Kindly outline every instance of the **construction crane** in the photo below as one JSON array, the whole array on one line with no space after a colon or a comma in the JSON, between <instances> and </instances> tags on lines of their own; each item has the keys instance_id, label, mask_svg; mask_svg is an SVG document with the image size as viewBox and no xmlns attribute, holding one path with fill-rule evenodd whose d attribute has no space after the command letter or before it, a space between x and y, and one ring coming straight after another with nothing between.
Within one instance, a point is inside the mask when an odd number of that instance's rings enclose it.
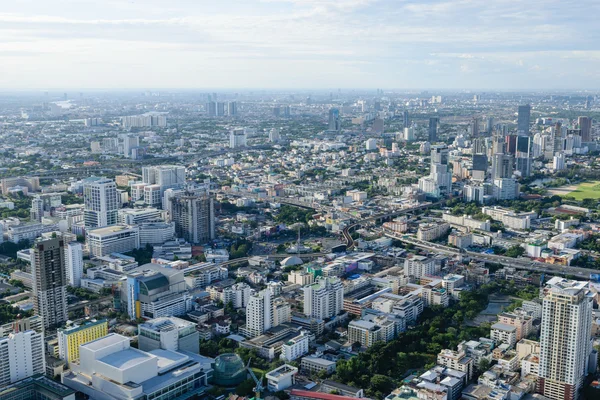
<instances>
[{"instance_id":1,"label":"construction crane","mask_svg":"<svg viewBox=\"0 0 600 400\"><path fill-rule=\"evenodd\" d=\"M262 383L262 382L264 378L264 372L259 381L254 373L250 367L250 363L251 359L249 359L247 367L246 367L248 372L251 376L254 381L256 386L254 388L255 395L254 400L262 400L261 394L265 389Z\"/></svg>"}]
</instances>

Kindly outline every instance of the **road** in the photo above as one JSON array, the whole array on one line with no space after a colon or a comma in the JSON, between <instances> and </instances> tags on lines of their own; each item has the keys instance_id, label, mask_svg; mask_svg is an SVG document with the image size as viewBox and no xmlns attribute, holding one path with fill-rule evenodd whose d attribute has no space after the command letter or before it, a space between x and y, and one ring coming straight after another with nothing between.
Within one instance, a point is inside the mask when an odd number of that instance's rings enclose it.
<instances>
[{"instance_id":1,"label":"road","mask_svg":"<svg viewBox=\"0 0 600 400\"><path fill-rule=\"evenodd\" d=\"M428 250L432 250L451 255L462 255L476 261L478 261L501 264L505 266L513 267L520 270L525 270L538 273L544 273L552 275L573 275L588 279L589 275L598 273L600 271L586 268L558 265L534 261L526 258L514 258L491 254L485 254L469 251L461 251L458 249L426 241L422 241L412 237L401 236L386 232L385 235L391 238Z\"/></svg>"}]
</instances>

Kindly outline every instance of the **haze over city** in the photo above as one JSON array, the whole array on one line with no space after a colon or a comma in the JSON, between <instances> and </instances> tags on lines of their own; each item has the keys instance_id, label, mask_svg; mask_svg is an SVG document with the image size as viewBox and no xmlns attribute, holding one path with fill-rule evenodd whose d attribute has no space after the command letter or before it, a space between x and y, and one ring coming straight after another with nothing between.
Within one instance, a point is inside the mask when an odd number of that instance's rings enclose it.
<instances>
[{"instance_id":1,"label":"haze over city","mask_svg":"<svg viewBox=\"0 0 600 400\"><path fill-rule=\"evenodd\" d=\"M596 20L600 7L597 1L534 0L525 2L502 0L421 1L355 0L172 1L56 1L31 0L4 2L0 11L0 89L88 88L363 88L383 87L407 89L588 89L600 87L600 74L595 66L600 59L600 28Z\"/></svg>"}]
</instances>

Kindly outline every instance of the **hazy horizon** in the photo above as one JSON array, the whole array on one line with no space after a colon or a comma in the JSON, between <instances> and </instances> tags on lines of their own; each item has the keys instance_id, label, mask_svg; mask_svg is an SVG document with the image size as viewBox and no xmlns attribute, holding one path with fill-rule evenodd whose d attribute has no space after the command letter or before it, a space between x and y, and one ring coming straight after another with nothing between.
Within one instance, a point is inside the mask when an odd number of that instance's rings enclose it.
<instances>
[{"instance_id":1,"label":"hazy horizon","mask_svg":"<svg viewBox=\"0 0 600 400\"><path fill-rule=\"evenodd\" d=\"M596 90L600 88L600 73L594 66L600 59L600 29L593 18L600 10L600 1L531 0L525 4L508 0L406 1L372 0L269 0L253 1L229 0L220 2L151 0L142 2L111 0L99 2L84 0L51 1L27 0L4 5L0 15L0 91L42 90L209 90L303 90L395 88L406 91L419 90L560 91Z\"/></svg>"}]
</instances>

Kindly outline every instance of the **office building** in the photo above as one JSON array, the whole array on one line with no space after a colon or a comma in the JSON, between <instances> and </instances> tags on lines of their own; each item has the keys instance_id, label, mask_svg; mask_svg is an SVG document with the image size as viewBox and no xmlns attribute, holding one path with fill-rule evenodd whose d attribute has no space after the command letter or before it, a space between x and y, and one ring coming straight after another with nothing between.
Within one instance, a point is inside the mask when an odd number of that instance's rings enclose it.
<instances>
[{"instance_id":1,"label":"office building","mask_svg":"<svg viewBox=\"0 0 600 400\"><path fill-rule=\"evenodd\" d=\"M45 328L55 327L68 320L67 307L66 290L67 284L65 266L65 244L63 238L52 238L54 239L40 240L35 243L32 251L31 262L31 269L33 285L34 305L35 313L41 317Z\"/></svg>"},{"instance_id":2,"label":"office building","mask_svg":"<svg viewBox=\"0 0 600 400\"><path fill-rule=\"evenodd\" d=\"M155 222L153 223L143 223L138 226L140 247L144 247L149 244L153 246L163 244L174 239L175 235L174 223Z\"/></svg>"},{"instance_id":3,"label":"office building","mask_svg":"<svg viewBox=\"0 0 600 400\"><path fill-rule=\"evenodd\" d=\"M0 388L1 388L37 374L43 374L45 371L45 356L43 334L32 330L27 330L29 331L12 333L5 337L0 339Z\"/></svg>"},{"instance_id":4,"label":"office building","mask_svg":"<svg viewBox=\"0 0 600 400\"><path fill-rule=\"evenodd\" d=\"M79 347L84 344L103 337L108 334L108 321L104 319L98 320L87 321L80 325L75 325L60 329L57 330L57 336L59 352L59 357L66 362L67 366L71 362L79 359Z\"/></svg>"},{"instance_id":5,"label":"office building","mask_svg":"<svg viewBox=\"0 0 600 400\"><path fill-rule=\"evenodd\" d=\"M115 253L125 253L140 247L139 226L133 226L122 224L93 229L86 231L86 241L90 255L95 256L106 256Z\"/></svg>"},{"instance_id":6,"label":"office building","mask_svg":"<svg viewBox=\"0 0 600 400\"><path fill-rule=\"evenodd\" d=\"M82 243L76 242L68 242L65 247L65 252L66 276L68 284L73 287L80 287L81 283L81 279L83 275L83 247Z\"/></svg>"},{"instance_id":7,"label":"office building","mask_svg":"<svg viewBox=\"0 0 600 400\"><path fill-rule=\"evenodd\" d=\"M584 116L580 116L579 118L578 116L578 126L581 131L581 141L585 143L594 141L593 140L592 133L592 119L589 117Z\"/></svg>"},{"instance_id":8,"label":"office building","mask_svg":"<svg viewBox=\"0 0 600 400\"><path fill-rule=\"evenodd\" d=\"M214 208L213 200L208 191L201 193L193 193L188 191L176 194L170 199L171 203L171 216L172 220L175 224L175 230L177 237L182 238L193 244L206 243L215 238L215 231Z\"/></svg>"},{"instance_id":9,"label":"office building","mask_svg":"<svg viewBox=\"0 0 600 400\"><path fill-rule=\"evenodd\" d=\"M162 203L163 195L167 189L180 189L184 187L186 183L186 170L184 166L170 165L159 165L161 166L142 167L142 181L146 186L144 190L146 193L146 188L157 184L159 191L156 198L150 197L148 200L145 192L145 202L152 206L156 205L160 206Z\"/></svg>"},{"instance_id":10,"label":"office building","mask_svg":"<svg viewBox=\"0 0 600 400\"><path fill-rule=\"evenodd\" d=\"M212 374L210 359L188 352L180 352L158 349L148 352L130 347L130 338L115 334L110 334L104 337L81 346L79 362L71 364L69 372L63 375L63 384L86 395L91 399L114 400L160 399L190 398L195 396L203 398L207 389L207 380Z\"/></svg>"},{"instance_id":11,"label":"office building","mask_svg":"<svg viewBox=\"0 0 600 400\"><path fill-rule=\"evenodd\" d=\"M319 319L327 319L333 317L339 314L343 307L343 285L339 278L333 277L320 277L312 284L302 288L304 299L304 314L308 317Z\"/></svg>"},{"instance_id":12,"label":"office building","mask_svg":"<svg viewBox=\"0 0 600 400\"><path fill-rule=\"evenodd\" d=\"M86 228L93 228L109 226L117 223L119 204L120 203L116 185L114 181L110 179L99 177L92 177L83 180L84 208L84 220Z\"/></svg>"},{"instance_id":13,"label":"office building","mask_svg":"<svg viewBox=\"0 0 600 400\"><path fill-rule=\"evenodd\" d=\"M168 317L184 315L192 309L192 296L188 293L183 271L165 267L155 264L145 264L128 272L125 280L116 294L115 307L121 309L127 313L131 319Z\"/></svg>"},{"instance_id":14,"label":"office building","mask_svg":"<svg viewBox=\"0 0 600 400\"><path fill-rule=\"evenodd\" d=\"M492 159L492 179L496 179L511 178L513 174L514 168L514 156L501 153L495 153Z\"/></svg>"},{"instance_id":15,"label":"office building","mask_svg":"<svg viewBox=\"0 0 600 400\"><path fill-rule=\"evenodd\" d=\"M429 120L428 137L428 141L431 143L437 142L437 132L439 120L439 118L435 117L431 117Z\"/></svg>"},{"instance_id":16,"label":"office building","mask_svg":"<svg viewBox=\"0 0 600 400\"><path fill-rule=\"evenodd\" d=\"M199 353L199 333L196 329L196 323L191 322L175 317L162 317L149 320L139 325L138 326L138 348L143 351L150 351L160 349L174 351L186 351L194 353Z\"/></svg>"},{"instance_id":17,"label":"office building","mask_svg":"<svg viewBox=\"0 0 600 400\"><path fill-rule=\"evenodd\" d=\"M591 331L593 300L593 296L588 287L588 282L569 280L557 276L548 281L543 293L543 305L540 340L538 392L547 397L554 400L565 400L578 399L583 380L588 373L588 362L592 352Z\"/></svg>"},{"instance_id":18,"label":"office building","mask_svg":"<svg viewBox=\"0 0 600 400\"><path fill-rule=\"evenodd\" d=\"M488 116L487 122L486 129L488 136L492 136L493 132L493 118L491 115L489 118Z\"/></svg>"},{"instance_id":19,"label":"office building","mask_svg":"<svg viewBox=\"0 0 600 400\"><path fill-rule=\"evenodd\" d=\"M267 289L251 295L248 301L248 304L246 308L246 330L251 337L259 336L268 330L273 326L273 303L270 291Z\"/></svg>"},{"instance_id":20,"label":"office building","mask_svg":"<svg viewBox=\"0 0 600 400\"><path fill-rule=\"evenodd\" d=\"M241 128L237 128L239 129L235 129L231 130L229 138L229 147L233 149L247 146L247 135L245 129Z\"/></svg>"},{"instance_id":21,"label":"office building","mask_svg":"<svg viewBox=\"0 0 600 400\"><path fill-rule=\"evenodd\" d=\"M530 122L531 106L528 104L524 105L520 105L518 108L517 127L517 135L528 136L530 132Z\"/></svg>"},{"instance_id":22,"label":"office building","mask_svg":"<svg viewBox=\"0 0 600 400\"><path fill-rule=\"evenodd\" d=\"M473 117L471 120L470 125L470 129L471 137L478 137L479 135L479 120L477 117Z\"/></svg>"},{"instance_id":23,"label":"office building","mask_svg":"<svg viewBox=\"0 0 600 400\"><path fill-rule=\"evenodd\" d=\"M340 114L338 109L333 108L329 110L329 112L328 127L329 131L337 131L337 132L341 131L341 123Z\"/></svg>"}]
</instances>

